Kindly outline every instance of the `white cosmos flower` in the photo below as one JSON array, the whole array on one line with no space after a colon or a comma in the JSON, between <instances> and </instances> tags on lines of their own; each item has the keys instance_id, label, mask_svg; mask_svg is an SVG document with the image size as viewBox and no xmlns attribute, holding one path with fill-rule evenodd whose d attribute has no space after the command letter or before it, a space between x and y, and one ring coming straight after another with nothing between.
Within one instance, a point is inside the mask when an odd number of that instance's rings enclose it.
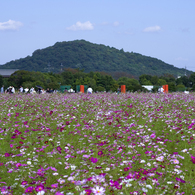
<instances>
[{"instance_id":1,"label":"white cosmos flower","mask_svg":"<svg viewBox=\"0 0 195 195\"><path fill-rule=\"evenodd\" d=\"M76 166L75 165L71 165L71 170L75 170Z\"/></svg>"},{"instance_id":2,"label":"white cosmos flower","mask_svg":"<svg viewBox=\"0 0 195 195\"><path fill-rule=\"evenodd\" d=\"M152 186L148 184L149 185L146 185L147 188L152 189Z\"/></svg>"},{"instance_id":3,"label":"white cosmos flower","mask_svg":"<svg viewBox=\"0 0 195 195\"><path fill-rule=\"evenodd\" d=\"M148 192L148 190L147 189L143 187L142 190L144 192Z\"/></svg>"},{"instance_id":4,"label":"white cosmos flower","mask_svg":"<svg viewBox=\"0 0 195 195\"><path fill-rule=\"evenodd\" d=\"M182 175L179 177L184 180L184 176Z\"/></svg>"},{"instance_id":5,"label":"white cosmos flower","mask_svg":"<svg viewBox=\"0 0 195 195\"><path fill-rule=\"evenodd\" d=\"M45 191L40 191L36 194L39 195L44 195L45 193Z\"/></svg>"},{"instance_id":6,"label":"white cosmos flower","mask_svg":"<svg viewBox=\"0 0 195 195\"><path fill-rule=\"evenodd\" d=\"M96 195L104 195L105 193L105 188L104 188L100 186L94 186L96 187L92 188L92 192Z\"/></svg>"},{"instance_id":7,"label":"white cosmos flower","mask_svg":"<svg viewBox=\"0 0 195 195\"><path fill-rule=\"evenodd\" d=\"M127 182L126 187L131 187L133 185L129 183L128 184Z\"/></svg>"},{"instance_id":8,"label":"white cosmos flower","mask_svg":"<svg viewBox=\"0 0 195 195\"><path fill-rule=\"evenodd\" d=\"M151 166L151 164L149 163L147 163L147 166Z\"/></svg>"},{"instance_id":9,"label":"white cosmos flower","mask_svg":"<svg viewBox=\"0 0 195 195\"><path fill-rule=\"evenodd\" d=\"M27 164L30 165L31 165L31 161L27 161Z\"/></svg>"}]
</instances>

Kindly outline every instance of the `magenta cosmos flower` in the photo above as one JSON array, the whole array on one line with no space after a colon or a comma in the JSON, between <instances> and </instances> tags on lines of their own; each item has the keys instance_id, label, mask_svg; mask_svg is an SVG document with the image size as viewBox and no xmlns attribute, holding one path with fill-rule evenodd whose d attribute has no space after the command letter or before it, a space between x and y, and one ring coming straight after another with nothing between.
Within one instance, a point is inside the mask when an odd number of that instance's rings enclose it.
<instances>
[{"instance_id":1,"label":"magenta cosmos flower","mask_svg":"<svg viewBox=\"0 0 195 195\"><path fill-rule=\"evenodd\" d=\"M31 185L30 187L28 187L25 191L25 193L32 193L34 189Z\"/></svg>"},{"instance_id":2,"label":"magenta cosmos flower","mask_svg":"<svg viewBox=\"0 0 195 195\"><path fill-rule=\"evenodd\" d=\"M38 192L44 190L44 186L42 185L37 185L35 188L36 192Z\"/></svg>"},{"instance_id":3,"label":"magenta cosmos flower","mask_svg":"<svg viewBox=\"0 0 195 195\"><path fill-rule=\"evenodd\" d=\"M99 159L95 158L91 157L90 159L92 163L96 163L98 160Z\"/></svg>"},{"instance_id":4,"label":"magenta cosmos flower","mask_svg":"<svg viewBox=\"0 0 195 195\"><path fill-rule=\"evenodd\" d=\"M103 153L104 152L100 151L99 150L98 155L102 155Z\"/></svg>"}]
</instances>

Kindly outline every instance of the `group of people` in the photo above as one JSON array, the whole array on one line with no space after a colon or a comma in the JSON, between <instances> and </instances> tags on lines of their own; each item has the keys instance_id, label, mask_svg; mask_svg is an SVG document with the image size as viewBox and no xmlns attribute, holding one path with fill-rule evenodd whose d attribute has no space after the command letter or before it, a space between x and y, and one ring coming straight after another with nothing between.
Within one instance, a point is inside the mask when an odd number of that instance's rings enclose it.
<instances>
[{"instance_id":1,"label":"group of people","mask_svg":"<svg viewBox=\"0 0 195 195\"><path fill-rule=\"evenodd\" d=\"M1 88L1 93L9 93L10 94L15 93L15 88L12 86L8 87L4 92L4 84Z\"/></svg>"},{"instance_id":2,"label":"group of people","mask_svg":"<svg viewBox=\"0 0 195 195\"><path fill-rule=\"evenodd\" d=\"M41 87L38 87L38 91L36 91L34 87L32 87L29 89L28 87L24 88L21 85L18 91L18 93L26 93L24 94L28 93L32 94L39 93L37 94L53 93L57 92L57 91L52 89L51 87L51 89L47 88L47 90L45 90ZM4 92L4 86L2 86L1 89L1 93L7 93L12 94L16 93L16 91L14 87L13 86L9 86ZM64 92L67 93L65 92L71 93L75 93L75 92L71 87L68 91L67 88L65 88ZM92 94L93 90L90 86L87 90L87 94Z\"/></svg>"},{"instance_id":3,"label":"group of people","mask_svg":"<svg viewBox=\"0 0 195 195\"><path fill-rule=\"evenodd\" d=\"M42 88L38 88L38 91L36 91L34 87L31 87L30 89L27 87L25 88L24 89L21 85L18 91L18 93L23 93L27 94L28 93L33 94L37 93L41 94L48 93L53 93L57 91L52 89L47 88L47 90L45 90ZM7 93L12 94L16 93L16 91L14 87L13 86L9 86L4 92L4 86L2 86L1 89L1 93Z\"/></svg>"},{"instance_id":4,"label":"group of people","mask_svg":"<svg viewBox=\"0 0 195 195\"><path fill-rule=\"evenodd\" d=\"M65 88L64 93L75 93L75 90L72 89L72 87L69 89ZM90 86L87 90L87 94L92 94L93 90Z\"/></svg>"}]
</instances>

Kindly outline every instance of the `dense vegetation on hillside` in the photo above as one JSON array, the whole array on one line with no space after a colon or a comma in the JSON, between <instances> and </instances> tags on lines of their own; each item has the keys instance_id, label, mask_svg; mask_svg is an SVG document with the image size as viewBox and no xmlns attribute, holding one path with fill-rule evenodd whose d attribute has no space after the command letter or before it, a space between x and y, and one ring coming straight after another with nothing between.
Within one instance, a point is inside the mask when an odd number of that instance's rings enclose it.
<instances>
[{"instance_id":1,"label":"dense vegetation on hillside","mask_svg":"<svg viewBox=\"0 0 195 195\"><path fill-rule=\"evenodd\" d=\"M155 75L159 76L168 73L176 76L180 75L184 75L185 71L186 70L177 68L172 65L167 64L162 61L155 58L144 56L140 54L131 52L124 52L123 49L119 50L118 49L100 44L100 45L91 43L84 40L74 40L76 41L62 42L58 42L52 46L48 47L44 49L39 49L33 52L32 56L9 62L0 67L3 68L16 68L22 70L34 71L59 73L62 68L77 68L82 69L86 72L94 71L103 71L109 73L116 79L122 76L132 77L137 78L142 74ZM187 71L188 75L193 72Z\"/></svg>"}]
</instances>

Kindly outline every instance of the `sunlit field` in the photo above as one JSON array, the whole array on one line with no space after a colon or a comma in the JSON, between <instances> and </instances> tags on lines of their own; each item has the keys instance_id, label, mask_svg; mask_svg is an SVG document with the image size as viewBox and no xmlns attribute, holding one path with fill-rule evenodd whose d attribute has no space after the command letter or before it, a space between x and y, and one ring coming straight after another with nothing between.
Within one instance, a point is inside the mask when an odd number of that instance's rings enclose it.
<instances>
[{"instance_id":1,"label":"sunlit field","mask_svg":"<svg viewBox=\"0 0 195 195\"><path fill-rule=\"evenodd\" d=\"M195 194L195 94L173 93L168 94L136 93L118 94L101 93L97 94L45 94L41 95L35 94L12 95L8 94L0 95L0 194L13 194L18 195L22 194L49 195L68 195L75 194L81 195L134 194L138 195L183 194L187 195Z\"/></svg>"}]
</instances>

